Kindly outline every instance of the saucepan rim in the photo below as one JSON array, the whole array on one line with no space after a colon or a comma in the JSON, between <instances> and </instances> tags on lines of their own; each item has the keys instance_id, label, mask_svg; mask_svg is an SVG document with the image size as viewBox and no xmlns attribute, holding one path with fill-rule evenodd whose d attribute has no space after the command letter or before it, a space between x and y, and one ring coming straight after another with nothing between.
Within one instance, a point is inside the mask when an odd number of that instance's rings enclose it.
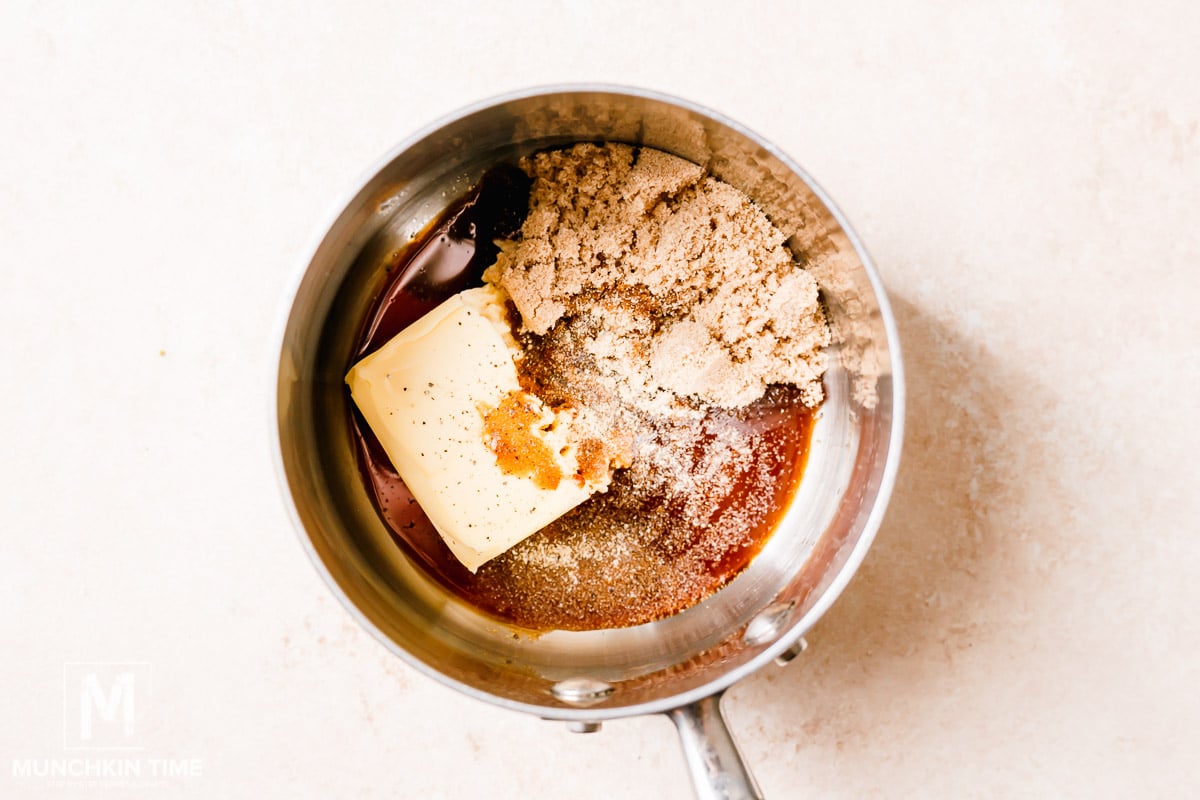
<instances>
[{"instance_id":1,"label":"saucepan rim","mask_svg":"<svg viewBox=\"0 0 1200 800\"><path fill-rule=\"evenodd\" d=\"M550 719L573 721L595 721L666 712L718 694L769 663L790 648L836 601L862 563L882 522L895 482L901 455L905 413L905 380L897 327L882 281L864 244L836 203L798 163L768 140L725 115L699 104L654 90L606 83L570 83L535 86L497 95L475 102L421 127L384 153L340 196L313 235L285 289L275 323L271 351L269 410L273 441L272 456L285 507L305 551L326 584L353 618L389 650L421 673L464 694L504 708ZM306 530L290 488L284 461L284 442L280 423L279 388L287 332L297 294L322 244L339 219L368 184L399 155L454 122L494 106L537 97L586 93L615 95L651 100L671 105L722 124L765 150L804 182L837 222L857 254L877 300L890 358L892 410L886 457L873 503L858 539L834 578L813 605L785 634L745 663L697 687L640 704L619 707L573 708L549 704L541 705L509 699L452 678L408 652L380 630L347 595L322 560Z\"/></svg>"}]
</instances>

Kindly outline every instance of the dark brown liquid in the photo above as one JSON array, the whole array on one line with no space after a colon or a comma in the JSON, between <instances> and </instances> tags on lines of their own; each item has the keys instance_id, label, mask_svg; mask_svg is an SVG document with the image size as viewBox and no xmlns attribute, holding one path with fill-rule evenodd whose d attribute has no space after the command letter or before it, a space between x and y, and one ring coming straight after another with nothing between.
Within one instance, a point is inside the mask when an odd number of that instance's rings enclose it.
<instances>
[{"instance_id":1,"label":"dark brown liquid","mask_svg":"<svg viewBox=\"0 0 1200 800\"><path fill-rule=\"evenodd\" d=\"M409 325L452 295L481 284L483 271L494 262L498 251L495 240L512 238L519 230L526 215L531 180L516 166L500 165L487 171L480 182L433 221L411 242L393 257L385 285L364 321L353 360L357 361L380 347Z\"/></svg>"},{"instance_id":2,"label":"dark brown liquid","mask_svg":"<svg viewBox=\"0 0 1200 800\"><path fill-rule=\"evenodd\" d=\"M703 599L744 569L770 536L797 486L804 468L815 411L804 406L794 388L775 386L760 400L739 411L713 410L694 425L704 426L691 458L695 482L685 489L638 484L631 470L618 470L609 491L593 498L473 574L452 555L389 462L381 446L356 411L350 421L362 476L381 516L401 547L446 587L479 608L509 622L535 630L607 628L638 624L675 613ZM491 169L474 189L451 206L394 259L378 299L365 317L354 360L370 353L453 294L480 284L482 271L496 259L494 240L515 236L527 211L530 180L515 167L502 166ZM750 455L717 472L705 468L704 450L720 438L734 437ZM550 338L533 344L527 361L552 347Z\"/></svg>"},{"instance_id":3,"label":"dark brown liquid","mask_svg":"<svg viewBox=\"0 0 1200 800\"><path fill-rule=\"evenodd\" d=\"M402 330L454 294L482 284L482 272L494 261L499 250L494 241L514 237L527 213L530 179L515 166L501 165L490 169L475 187L432 221L417 237L392 258L383 287L364 320L353 356L355 362L378 349ZM400 478L374 434L355 408L350 418L360 471L382 519L405 551L443 583L469 599L473 576L452 554Z\"/></svg>"}]
</instances>

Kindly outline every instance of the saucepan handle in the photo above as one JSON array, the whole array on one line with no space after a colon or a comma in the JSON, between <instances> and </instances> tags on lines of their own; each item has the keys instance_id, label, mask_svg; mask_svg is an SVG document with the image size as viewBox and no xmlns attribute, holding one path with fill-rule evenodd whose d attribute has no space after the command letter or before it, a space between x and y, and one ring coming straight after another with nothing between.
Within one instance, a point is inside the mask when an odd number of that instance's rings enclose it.
<instances>
[{"instance_id":1,"label":"saucepan handle","mask_svg":"<svg viewBox=\"0 0 1200 800\"><path fill-rule=\"evenodd\" d=\"M667 713L677 728L698 800L764 800L740 754L719 708L722 692L690 704L673 709Z\"/></svg>"}]
</instances>

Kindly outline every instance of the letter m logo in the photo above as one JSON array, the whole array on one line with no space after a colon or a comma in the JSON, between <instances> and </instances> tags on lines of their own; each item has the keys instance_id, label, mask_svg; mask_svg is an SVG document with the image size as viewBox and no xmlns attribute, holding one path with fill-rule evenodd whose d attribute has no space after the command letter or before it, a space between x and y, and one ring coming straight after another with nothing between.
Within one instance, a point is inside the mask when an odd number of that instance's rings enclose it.
<instances>
[{"instance_id":1,"label":"letter m logo","mask_svg":"<svg viewBox=\"0 0 1200 800\"><path fill-rule=\"evenodd\" d=\"M97 712L105 723L115 723L119 711L124 737L130 737L134 734L135 714L135 680L133 672L122 672L117 674L108 692L105 691L96 672L88 672L82 678L79 691L80 707L80 739L87 742L94 738L94 716Z\"/></svg>"},{"instance_id":2,"label":"letter m logo","mask_svg":"<svg viewBox=\"0 0 1200 800\"><path fill-rule=\"evenodd\" d=\"M69 749L140 749L143 745L139 738L143 725L142 715L150 685L150 665L145 663L71 663L64 665L64 746Z\"/></svg>"}]
</instances>

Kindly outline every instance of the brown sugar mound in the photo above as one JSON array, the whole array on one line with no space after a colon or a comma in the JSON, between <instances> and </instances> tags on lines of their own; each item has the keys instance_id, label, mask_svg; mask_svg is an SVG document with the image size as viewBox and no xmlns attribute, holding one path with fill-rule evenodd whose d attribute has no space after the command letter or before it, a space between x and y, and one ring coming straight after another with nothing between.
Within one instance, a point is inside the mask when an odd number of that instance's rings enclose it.
<instances>
[{"instance_id":1,"label":"brown sugar mound","mask_svg":"<svg viewBox=\"0 0 1200 800\"><path fill-rule=\"evenodd\" d=\"M600 372L610 378L622 401L645 411L663 412L687 403L741 408L761 397L771 383L797 386L806 405L815 406L822 400L823 347L831 341L814 278L797 265L780 232L744 194L687 161L656 150L616 144L582 144L566 149L539 152L521 163L533 180L529 212L517 241L505 244L497 261L483 277L506 292L520 314L522 330L541 336L565 319L589 316L596 329L586 346Z\"/></svg>"}]
</instances>

